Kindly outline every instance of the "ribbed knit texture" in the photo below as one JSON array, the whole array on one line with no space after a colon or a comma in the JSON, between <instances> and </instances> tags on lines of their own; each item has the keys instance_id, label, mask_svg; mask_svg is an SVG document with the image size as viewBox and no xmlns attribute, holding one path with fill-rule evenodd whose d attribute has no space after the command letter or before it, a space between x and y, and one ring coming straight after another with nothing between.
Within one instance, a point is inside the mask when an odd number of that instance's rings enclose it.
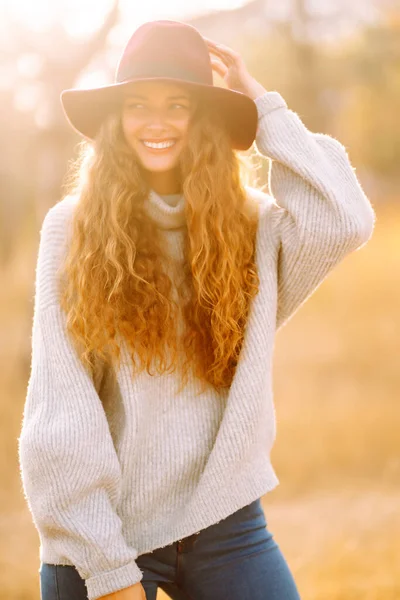
<instances>
[{"instance_id":1,"label":"ribbed knit texture","mask_svg":"<svg viewBox=\"0 0 400 600\"><path fill-rule=\"evenodd\" d=\"M332 270L347 255L365 244L373 232L375 217L374 210L362 190L342 144L327 135L311 133L277 92L268 92L256 100L260 118L256 142L259 152L270 158L269 193L247 188L260 202L260 216L256 245L256 257L261 287L251 306L243 348L232 385L220 398L210 389L201 395L199 382L193 377L180 395L175 394L178 382L174 374L152 377L144 373L132 380L126 353L119 373L92 381L83 369L65 333L65 318L60 309L55 273L65 250L68 225L75 203L68 197L50 209L43 222L38 256L32 340L32 362L19 445L20 468L25 496L40 537L40 560L47 563L75 565L87 588L91 600L139 582L143 576L134 559L216 523L274 488L280 483L269 459L276 431L271 374L275 331L290 318ZM150 216L158 222L174 261L183 260L182 243L185 224L185 197L177 195L161 197L152 191L147 206Z\"/></svg>"}]
</instances>

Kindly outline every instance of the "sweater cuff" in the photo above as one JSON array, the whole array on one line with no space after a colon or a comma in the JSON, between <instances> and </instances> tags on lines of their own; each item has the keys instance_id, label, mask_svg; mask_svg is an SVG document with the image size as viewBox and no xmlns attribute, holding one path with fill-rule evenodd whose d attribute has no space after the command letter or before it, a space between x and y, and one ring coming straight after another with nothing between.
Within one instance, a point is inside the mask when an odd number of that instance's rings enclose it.
<instances>
[{"instance_id":1,"label":"sweater cuff","mask_svg":"<svg viewBox=\"0 0 400 600\"><path fill-rule=\"evenodd\" d=\"M259 120L263 116L276 109L283 108L288 108L287 104L283 97L278 93L280 92L273 91L267 92L254 100L257 108Z\"/></svg>"},{"instance_id":2,"label":"sweater cuff","mask_svg":"<svg viewBox=\"0 0 400 600\"><path fill-rule=\"evenodd\" d=\"M89 600L94 600L103 596L131 586L137 583L142 579L143 575L142 571L141 571L134 560L128 564L113 570L89 577L85 581L88 597Z\"/></svg>"}]
</instances>

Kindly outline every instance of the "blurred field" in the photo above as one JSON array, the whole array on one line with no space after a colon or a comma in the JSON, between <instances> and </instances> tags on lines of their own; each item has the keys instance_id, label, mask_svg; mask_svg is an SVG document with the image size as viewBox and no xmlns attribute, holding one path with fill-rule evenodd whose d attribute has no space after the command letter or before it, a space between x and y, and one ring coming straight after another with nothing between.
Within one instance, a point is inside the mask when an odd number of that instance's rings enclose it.
<instances>
[{"instance_id":1,"label":"blurred field","mask_svg":"<svg viewBox=\"0 0 400 600\"><path fill-rule=\"evenodd\" d=\"M276 338L275 363L275 399L278 425L273 463L281 482L277 489L263 498L267 521L295 576L302 598L309 600L394 600L400 598L400 510L400 441L400 404L398 400L400 385L399 353L400 325L400 284L397 280L400 264L400 208L393 202L375 206L378 220L374 236L366 247L346 258L315 294ZM20 248L9 267L0 275L0 386L3 391L1 407L2 427L0 462L2 481L0 600L32 600L39 598L38 575L38 538L23 499L18 474L16 442L20 426L28 373L26 349L30 344L31 315L26 314L32 300L34 267L36 259L37 237ZM28 231L19 238L32 239Z\"/></svg>"}]
</instances>

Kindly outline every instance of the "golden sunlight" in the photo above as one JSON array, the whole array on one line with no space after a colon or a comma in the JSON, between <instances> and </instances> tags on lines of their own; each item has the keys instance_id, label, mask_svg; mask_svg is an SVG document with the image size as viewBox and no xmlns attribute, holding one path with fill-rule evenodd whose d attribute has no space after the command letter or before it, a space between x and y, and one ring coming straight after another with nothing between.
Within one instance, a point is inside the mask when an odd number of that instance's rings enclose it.
<instances>
[{"instance_id":1,"label":"golden sunlight","mask_svg":"<svg viewBox=\"0 0 400 600\"><path fill-rule=\"evenodd\" d=\"M61 23L71 36L82 37L99 27L105 15L113 4L113 0L96 0L96 4L89 0L37 0L33 2L29 0L2 0L0 7L0 15L6 13L11 20L23 22L29 29L35 32L44 32ZM131 30L145 21L160 18L184 19L190 16L216 10L226 10L233 9L244 4L246 0L191 0L190 4L185 0L169 0L168 5L160 0L151 0L145 3L134 3L130 0L120 0L121 19L129 22Z\"/></svg>"}]
</instances>

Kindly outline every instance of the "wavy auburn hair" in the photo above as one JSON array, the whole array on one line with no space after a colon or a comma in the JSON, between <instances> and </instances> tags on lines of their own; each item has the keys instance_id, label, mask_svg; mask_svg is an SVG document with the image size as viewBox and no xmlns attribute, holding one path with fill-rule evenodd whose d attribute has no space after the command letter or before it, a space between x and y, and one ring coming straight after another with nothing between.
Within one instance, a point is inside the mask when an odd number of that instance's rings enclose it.
<instances>
[{"instance_id":1,"label":"wavy auburn hair","mask_svg":"<svg viewBox=\"0 0 400 600\"><path fill-rule=\"evenodd\" d=\"M67 316L67 326L84 365L93 371L97 357L107 366L119 367L121 355L121 342L128 344L133 376L146 369L149 374L171 372L179 368L184 385L190 368L204 385L211 385L217 391L230 386L242 346L251 299L258 293L259 281L255 261L255 245L258 217L258 203L246 193L243 175L247 167L245 159L233 150L226 132L213 108L199 106L191 122L187 145L180 156L180 171L185 204L186 226L184 236L185 266L182 281L177 287L180 302L173 300L173 285L157 227L146 214L144 206L149 190L136 155L126 141L122 129L120 112L113 113L103 124L93 144L82 142L80 154L69 173L69 192L77 196L71 227L71 235L62 269L61 305ZM177 335L178 317L184 325L182 336Z\"/></svg>"}]
</instances>

